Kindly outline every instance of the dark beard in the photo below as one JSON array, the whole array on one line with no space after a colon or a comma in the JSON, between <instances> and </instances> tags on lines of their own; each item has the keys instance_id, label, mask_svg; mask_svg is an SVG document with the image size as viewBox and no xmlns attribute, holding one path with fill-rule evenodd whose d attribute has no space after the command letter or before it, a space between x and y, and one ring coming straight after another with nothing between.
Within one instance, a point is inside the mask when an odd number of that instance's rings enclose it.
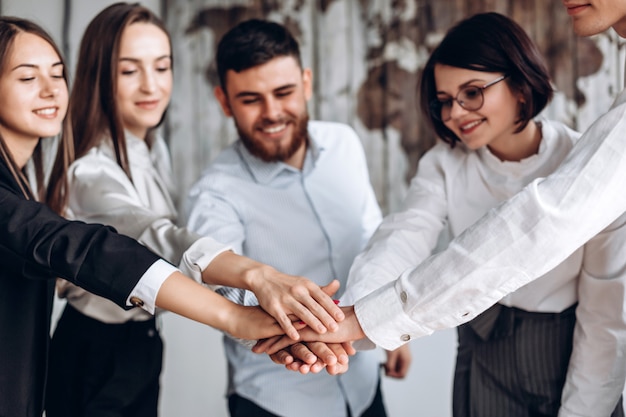
<instances>
[{"instance_id":1,"label":"dark beard","mask_svg":"<svg viewBox=\"0 0 626 417\"><path fill-rule=\"evenodd\" d=\"M308 123L309 119L308 112L306 112L295 121L295 128L290 143L286 148L274 149L269 150L253 138L243 132L235 121L235 125L241 140L244 145L251 154L266 162L279 162L287 160L293 156L303 144L308 142Z\"/></svg>"}]
</instances>

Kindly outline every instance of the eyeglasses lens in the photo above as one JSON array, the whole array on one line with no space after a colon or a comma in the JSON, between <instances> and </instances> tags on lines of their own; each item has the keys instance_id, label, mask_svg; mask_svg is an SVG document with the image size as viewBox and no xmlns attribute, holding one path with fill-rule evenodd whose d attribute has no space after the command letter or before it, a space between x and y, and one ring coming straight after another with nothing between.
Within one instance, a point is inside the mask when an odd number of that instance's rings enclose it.
<instances>
[{"instance_id":1,"label":"eyeglasses lens","mask_svg":"<svg viewBox=\"0 0 626 417\"><path fill-rule=\"evenodd\" d=\"M459 91L456 100L460 106L467 110L472 111L480 109L483 103L483 96L481 87L469 86ZM444 101L436 101L435 105L433 110L438 110L433 114L440 115L440 119L445 122L451 119L452 99Z\"/></svg>"}]
</instances>

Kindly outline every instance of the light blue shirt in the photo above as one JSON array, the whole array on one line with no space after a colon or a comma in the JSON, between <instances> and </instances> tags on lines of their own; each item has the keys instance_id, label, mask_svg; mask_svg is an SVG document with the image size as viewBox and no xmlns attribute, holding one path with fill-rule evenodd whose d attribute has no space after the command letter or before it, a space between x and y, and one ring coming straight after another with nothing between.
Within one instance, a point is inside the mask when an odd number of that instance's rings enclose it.
<instances>
[{"instance_id":1,"label":"light blue shirt","mask_svg":"<svg viewBox=\"0 0 626 417\"><path fill-rule=\"evenodd\" d=\"M251 155L239 140L220 154L191 189L188 202L188 226L193 230L232 246L236 252L272 266L285 273L304 276L323 286L335 278L341 281L343 291L351 264L381 221L381 215L369 178L364 152L356 133L347 125L311 121L309 125L309 143L302 171L283 163L267 163ZM234 392L275 414L286 416L313 417L345 416L348 403L353 416L359 416L372 402L378 384L380 353L376 351L363 351L351 358L349 371L340 376L331 376L325 373L301 375L275 364L265 355L257 355L226 337L224 343L229 366L229 394ZM257 304L251 292L229 288L224 293L229 299L246 304Z\"/></svg>"}]
</instances>

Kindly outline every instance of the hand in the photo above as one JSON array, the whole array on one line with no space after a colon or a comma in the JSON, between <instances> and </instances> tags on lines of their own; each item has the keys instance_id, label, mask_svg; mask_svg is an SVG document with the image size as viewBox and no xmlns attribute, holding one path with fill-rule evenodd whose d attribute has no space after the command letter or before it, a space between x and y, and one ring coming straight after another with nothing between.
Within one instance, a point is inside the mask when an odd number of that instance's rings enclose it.
<instances>
[{"instance_id":1,"label":"hand","mask_svg":"<svg viewBox=\"0 0 626 417\"><path fill-rule=\"evenodd\" d=\"M310 372L317 373L324 369L331 375L337 375L347 371L349 361L348 356L356 353L351 343L333 344L328 344L321 342L310 342L308 343L296 343L269 356L275 363L285 365L286 369L299 372L303 374Z\"/></svg>"},{"instance_id":2,"label":"hand","mask_svg":"<svg viewBox=\"0 0 626 417\"><path fill-rule=\"evenodd\" d=\"M225 331L232 336L240 339L255 340L276 337L280 337L284 335L284 331L274 318L258 306L243 306L231 303L231 305L234 311L227 313L229 315L228 326ZM307 325L299 324L300 319L293 317L294 323L290 323L297 329L301 329Z\"/></svg>"},{"instance_id":3,"label":"hand","mask_svg":"<svg viewBox=\"0 0 626 417\"><path fill-rule=\"evenodd\" d=\"M387 355L387 361L383 364L386 376L401 379L405 377L409 369L411 363L412 357L409 345L405 344L392 351L386 351Z\"/></svg>"},{"instance_id":4,"label":"hand","mask_svg":"<svg viewBox=\"0 0 626 417\"><path fill-rule=\"evenodd\" d=\"M328 330L335 331L337 327L337 321L343 320L344 314L331 298L339 288L339 282L334 280L323 288L305 278L284 274L272 269L263 269L261 277L256 277L250 281L251 290L255 293L261 307L276 319L289 337L297 341L299 336L289 317L290 313L296 316L319 334L323 334Z\"/></svg>"},{"instance_id":5,"label":"hand","mask_svg":"<svg viewBox=\"0 0 626 417\"><path fill-rule=\"evenodd\" d=\"M236 304L207 288L188 278L177 271L169 276L160 287L155 300L157 306L231 334L235 338L256 340L284 334L284 330L273 317L269 315L259 306L247 307ZM304 328L307 324L300 324L300 320L293 315L290 319L290 325L296 330Z\"/></svg>"},{"instance_id":6,"label":"hand","mask_svg":"<svg viewBox=\"0 0 626 417\"><path fill-rule=\"evenodd\" d=\"M331 297L339 289L339 282L335 280L326 286L321 288L316 284L305 278L281 273L271 267L229 251L225 251L216 256L213 260L202 272L202 278L205 283L215 285L222 285L250 290L255 293L261 307L276 319L286 334L294 340L300 338L297 331L288 315L293 314L319 333L323 333L329 330L334 331L337 327L337 321L343 320L344 316L343 312L336 306Z\"/></svg>"},{"instance_id":7,"label":"hand","mask_svg":"<svg viewBox=\"0 0 626 417\"><path fill-rule=\"evenodd\" d=\"M300 335L300 340L306 342L319 341L329 343L339 343L348 342L360 339L365 336L355 315L353 306L341 308L344 313L346 318L340 323L338 331L323 334L319 334L307 327L299 331ZM293 340L288 337L281 337L260 341L251 349L256 353L267 353L271 355L293 344Z\"/></svg>"}]
</instances>

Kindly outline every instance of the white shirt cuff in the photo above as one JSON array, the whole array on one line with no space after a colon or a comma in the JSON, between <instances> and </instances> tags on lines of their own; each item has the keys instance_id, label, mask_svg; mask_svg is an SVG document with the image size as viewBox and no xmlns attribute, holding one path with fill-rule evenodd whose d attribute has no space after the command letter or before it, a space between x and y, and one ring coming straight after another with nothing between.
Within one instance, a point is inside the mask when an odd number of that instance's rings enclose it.
<instances>
[{"instance_id":1,"label":"white shirt cuff","mask_svg":"<svg viewBox=\"0 0 626 417\"><path fill-rule=\"evenodd\" d=\"M220 243L210 238L204 237L194 242L184 253L179 266L181 272L199 283L203 283L202 278L202 273L215 258L220 254L226 251L232 250L231 246ZM221 287L220 285L212 285L206 284L214 291Z\"/></svg>"},{"instance_id":2,"label":"white shirt cuff","mask_svg":"<svg viewBox=\"0 0 626 417\"><path fill-rule=\"evenodd\" d=\"M126 301L126 306L137 306L154 315L156 306L156 297L164 281L173 273L179 271L176 267L161 259L153 263L143 275L131 293Z\"/></svg>"},{"instance_id":3,"label":"white shirt cuff","mask_svg":"<svg viewBox=\"0 0 626 417\"><path fill-rule=\"evenodd\" d=\"M412 339L432 333L433 331L418 325L404 312L403 306L407 301L406 293L402 296L403 291L399 290L397 282L391 282L357 301L354 306L356 316L365 334L370 341L387 350L394 350ZM362 350L366 345L362 342L359 346Z\"/></svg>"}]
</instances>

